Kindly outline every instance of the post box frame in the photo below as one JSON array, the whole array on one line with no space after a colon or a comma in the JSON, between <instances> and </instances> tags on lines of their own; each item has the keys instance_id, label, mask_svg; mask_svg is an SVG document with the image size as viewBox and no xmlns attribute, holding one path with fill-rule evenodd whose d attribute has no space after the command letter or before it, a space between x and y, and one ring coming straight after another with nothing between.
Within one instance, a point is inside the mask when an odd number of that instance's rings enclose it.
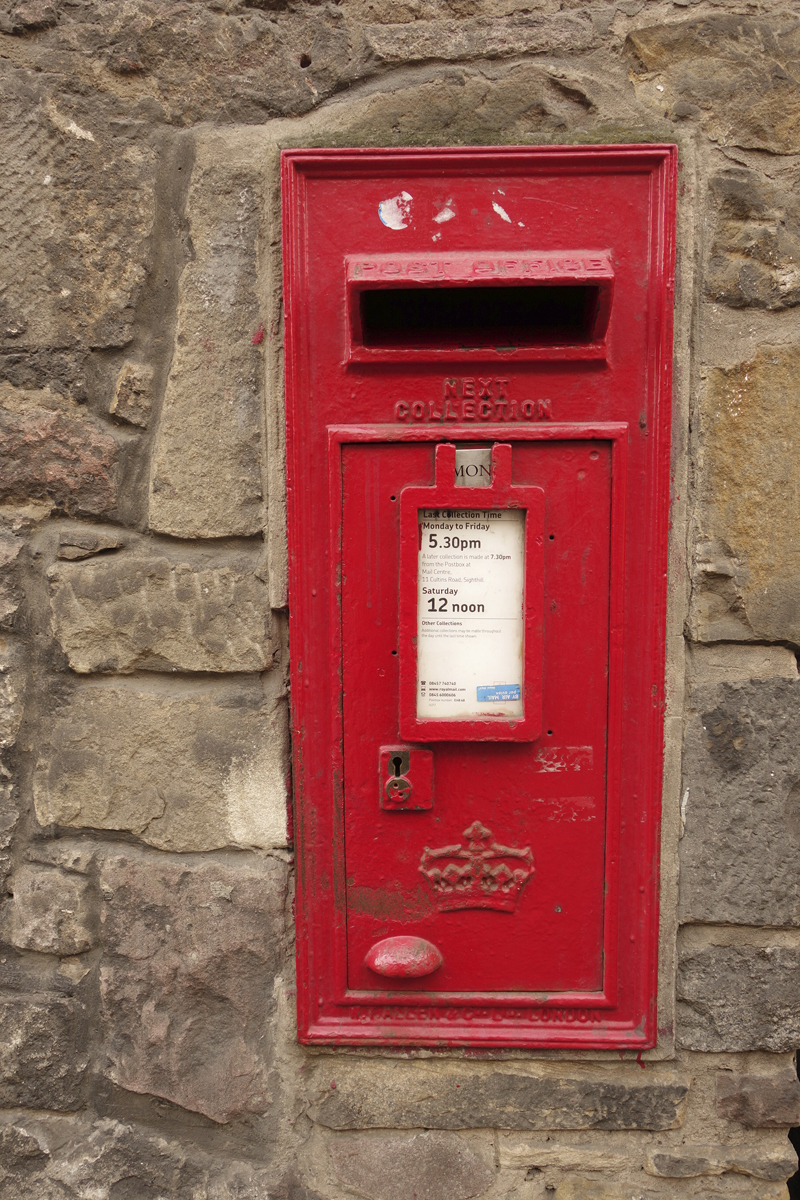
<instances>
[{"instance_id":1,"label":"post box frame","mask_svg":"<svg viewBox=\"0 0 800 1200\"><path fill-rule=\"evenodd\" d=\"M667 539L669 466L674 232L677 153L675 146L529 147L427 150L299 150L283 155L290 606L292 657L292 725L297 846L298 1034L301 1042L357 1045L644 1049L656 1042L657 917ZM387 989L347 988L344 815L341 690L341 621L342 455L346 446L475 441L518 443L599 439L611 444L611 541L610 552L607 819L604 854L608 890L603 911L603 986L601 991L454 995L416 992L410 979ZM386 415L374 420L327 405L334 418L311 424L307 398L312 392L313 369L307 353L312 318L304 298L316 267L311 256L306 215L310 185L322 179L383 179L386 194L403 171L438 176L497 172L545 172L564 180L589 172L646 177L649 181L649 278L646 314L647 375L637 414L629 404L625 419L568 419L561 404L557 421L543 399L500 410L500 420L453 401L452 411L430 399L406 404L402 391L387 394ZM635 646L625 646L627 555L633 546L637 565L637 589L649 606ZM311 465L323 456L327 446L327 534L310 559L308 529L319 527L321 489L306 486ZM342 339L341 377L392 361L393 350L353 349L347 327ZM599 358L596 344L585 347L537 349L531 360ZM626 691L634 657L649 686L632 713ZM638 767L633 791L628 769L625 796L621 793L622 753L636 745ZM402 350L410 370L416 361L441 361L446 372L457 355ZM631 535L626 520L633 479L638 490ZM346 311L346 267L343 259L340 278ZM471 358L476 365L493 357L480 351ZM643 554L640 530L647 530L648 550ZM603 334L602 359L611 343Z\"/></svg>"}]
</instances>

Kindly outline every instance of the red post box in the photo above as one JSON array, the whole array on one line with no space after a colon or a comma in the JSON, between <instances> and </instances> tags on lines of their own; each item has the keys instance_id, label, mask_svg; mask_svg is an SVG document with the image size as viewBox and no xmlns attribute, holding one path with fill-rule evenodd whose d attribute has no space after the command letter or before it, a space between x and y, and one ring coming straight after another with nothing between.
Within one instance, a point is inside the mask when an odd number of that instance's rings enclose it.
<instances>
[{"instance_id":1,"label":"red post box","mask_svg":"<svg viewBox=\"0 0 800 1200\"><path fill-rule=\"evenodd\" d=\"M314 1043L643 1048L655 1044L659 811L661 779L676 150L669 145L615 147L388 150L296 150L283 155L289 534L294 787L296 801L299 1037Z\"/></svg>"}]
</instances>

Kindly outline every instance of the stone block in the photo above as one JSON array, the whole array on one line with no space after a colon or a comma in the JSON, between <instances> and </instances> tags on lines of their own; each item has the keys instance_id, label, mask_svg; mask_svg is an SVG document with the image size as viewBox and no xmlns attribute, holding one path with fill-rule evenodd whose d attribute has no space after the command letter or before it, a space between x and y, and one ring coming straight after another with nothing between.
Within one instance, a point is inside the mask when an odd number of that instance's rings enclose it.
<instances>
[{"instance_id":1,"label":"stone block","mask_svg":"<svg viewBox=\"0 0 800 1200\"><path fill-rule=\"evenodd\" d=\"M44 1158L45 1154L36 1138L31 1136L21 1125L3 1122L0 1126L0 1162L3 1171L8 1171L23 1165L28 1166L32 1160Z\"/></svg>"},{"instance_id":2,"label":"stone block","mask_svg":"<svg viewBox=\"0 0 800 1200\"><path fill-rule=\"evenodd\" d=\"M27 847L27 857L30 862L49 867L57 867L67 871L82 875L88 875L92 872L97 852L102 849L104 843L93 840L73 839L64 837L31 842Z\"/></svg>"},{"instance_id":3,"label":"stone block","mask_svg":"<svg viewBox=\"0 0 800 1200\"><path fill-rule=\"evenodd\" d=\"M0 245L6 265L0 315L0 349L21 349L122 346L132 339L136 308L149 264L149 244L155 212L156 153L150 138L143 136L142 120L136 120L104 90L52 86L65 70L77 81L82 76L85 54L73 46L70 66L57 48L49 70L36 72L26 53L27 38L20 40L4 77L0 135L0 186L4 216ZM35 33L38 54L48 55L39 38L62 40L63 32L56 28ZM11 63L20 52L23 58L15 71Z\"/></svg>"},{"instance_id":4,"label":"stone block","mask_svg":"<svg viewBox=\"0 0 800 1200\"><path fill-rule=\"evenodd\" d=\"M372 1200L406 1200L410 1194L420 1200L462 1200L482 1194L492 1185L495 1173L492 1167L461 1138L453 1133L423 1132L409 1135L382 1133L371 1135L360 1134L338 1137L328 1148L335 1173L340 1182Z\"/></svg>"},{"instance_id":5,"label":"stone block","mask_svg":"<svg viewBox=\"0 0 800 1200\"><path fill-rule=\"evenodd\" d=\"M116 380L113 397L109 410L110 414L120 421L144 428L148 426L152 409L153 391L153 370L149 367L128 362L123 365Z\"/></svg>"},{"instance_id":6,"label":"stone block","mask_svg":"<svg viewBox=\"0 0 800 1200\"><path fill-rule=\"evenodd\" d=\"M709 945L686 950L680 954L677 978L677 1043L684 1048L713 1053L764 1050L776 1053L792 1052L800 1043L800 993L797 982L800 965L800 949L792 947L720 946Z\"/></svg>"},{"instance_id":7,"label":"stone block","mask_svg":"<svg viewBox=\"0 0 800 1200\"><path fill-rule=\"evenodd\" d=\"M0 633L0 756L9 751L15 746L23 715L25 690L26 664L25 646L19 639ZM6 774L0 762L0 779Z\"/></svg>"},{"instance_id":8,"label":"stone block","mask_svg":"<svg viewBox=\"0 0 800 1200\"><path fill-rule=\"evenodd\" d=\"M500 1166L539 1171L549 1168L564 1170L609 1171L620 1173L631 1164L630 1147L626 1155L620 1146L603 1148L594 1143L588 1145L583 1142L564 1142L550 1135L540 1134L535 1142L530 1136L521 1136L502 1132L498 1136L498 1161Z\"/></svg>"},{"instance_id":9,"label":"stone block","mask_svg":"<svg viewBox=\"0 0 800 1200\"><path fill-rule=\"evenodd\" d=\"M20 0L12 4L9 16L13 33L20 33L24 31L37 31L57 25L58 17L56 6L48 0Z\"/></svg>"},{"instance_id":10,"label":"stone block","mask_svg":"<svg viewBox=\"0 0 800 1200\"><path fill-rule=\"evenodd\" d=\"M731 1173L737 1173L774 1182L785 1181L797 1170L797 1156L787 1142L786 1148L772 1152L724 1146L709 1146L685 1144L673 1149L654 1150L647 1153L645 1160L645 1169L651 1175L675 1179Z\"/></svg>"},{"instance_id":11,"label":"stone block","mask_svg":"<svg viewBox=\"0 0 800 1200\"><path fill-rule=\"evenodd\" d=\"M700 397L700 437L703 448L696 519L702 538L695 555L693 589L688 625L691 638L704 642L735 641L782 642L800 646L800 545L795 535L794 513L800 505L800 436L796 426L794 397L800 385L800 348L762 346L754 357L731 368L710 370Z\"/></svg>"},{"instance_id":12,"label":"stone block","mask_svg":"<svg viewBox=\"0 0 800 1200\"><path fill-rule=\"evenodd\" d=\"M54 506L71 515L110 516L116 512L119 470L117 445L113 436L84 409L47 391L28 392L0 383L0 501L49 500Z\"/></svg>"},{"instance_id":13,"label":"stone block","mask_svg":"<svg viewBox=\"0 0 800 1200\"><path fill-rule=\"evenodd\" d=\"M273 981L282 961L287 865L273 858L235 862L192 861L131 850L109 855L100 861L99 881L104 900L100 929L104 955L101 971L102 1019L109 1078L128 1091L156 1095L223 1124L238 1115L264 1113L271 1104L269 1073L272 1045L270 1029Z\"/></svg>"},{"instance_id":14,"label":"stone block","mask_svg":"<svg viewBox=\"0 0 800 1200\"><path fill-rule=\"evenodd\" d=\"M12 531L0 528L0 631L13 629L15 618L23 597L21 583L18 577L18 565L19 557L25 542Z\"/></svg>"},{"instance_id":15,"label":"stone block","mask_svg":"<svg viewBox=\"0 0 800 1200\"><path fill-rule=\"evenodd\" d=\"M623 1184L617 1185L596 1179L574 1176L559 1182L553 1193L553 1200L627 1200L626 1190ZM651 1200L649 1195L640 1193L642 1200Z\"/></svg>"},{"instance_id":16,"label":"stone block","mask_svg":"<svg viewBox=\"0 0 800 1200\"><path fill-rule=\"evenodd\" d=\"M713 13L687 20L640 28L630 33L625 46L632 62L637 93L663 115L665 110L679 119L695 118L713 141L782 155L800 152L800 38L796 24L731 13Z\"/></svg>"},{"instance_id":17,"label":"stone block","mask_svg":"<svg viewBox=\"0 0 800 1200\"><path fill-rule=\"evenodd\" d=\"M688 656L687 673L692 690L722 683L745 683L751 680L780 678L798 680L798 662L793 651L783 646L736 644L723 643L710 645L688 642L687 647Z\"/></svg>"},{"instance_id":18,"label":"stone block","mask_svg":"<svg viewBox=\"0 0 800 1200\"><path fill-rule=\"evenodd\" d=\"M547 1189L545 1196L552 1196L554 1200L635 1200L659 1200L658 1193L644 1189L640 1183L633 1189L622 1180L614 1181L576 1175L561 1180L553 1191Z\"/></svg>"},{"instance_id":19,"label":"stone block","mask_svg":"<svg viewBox=\"0 0 800 1200\"><path fill-rule=\"evenodd\" d=\"M742 1074L719 1071L716 1076L716 1108L718 1116L733 1121L750 1128L764 1128L785 1129L800 1125L800 1083L795 1072L790 1069L771 1075Z\"/></svg>"},{"instance_id":20,"label":"stone block","mask_svg":"<svg viewBox=\"0 0 800 1200\"><path fill-rule=\"evenodd\" d=\"M702 710L688 723L683 773L688 794L684 804L685 835L680 842L679 914L683 921L749 925L800 926L800 681L775 678L700 690L693 699Z\"/></svg>"},{"instance_id":21,"label":"stone block","mask_svg":"<svg viewBox=\"0 0 800 1200\"><path fill-rule=\"evenodd\" d=\"M155 1131L110 1118L55 1117L48 1114L16 1114L8 1142L15 1150L13 1161L2 1160L6 1176L0 1177L1 1200L268 1200L289 1200L276 1186L277 1172L264 1164L240 1160L221 1148L201 1149L195 1136L180 1140L163 1128Z\"/></svg>"},{"instance_id":22,"label":"stone block","mask_svg":"<svg viewBox=\"0 0 800 1200\"><path fill-rule=\"evenodd\" d=\"M380 1128L456 1130L493 1127L500 1129L632 1129L663 1130L680 1125L688 1086L674 1077L660 1081L644 1081L614 1073L572 1077L529 1074L495 1066L479 1071L448 1065L417 1062L413 1064L344 1064L318 1067L314 1077L311 1115L319 1124L337 1131Z\"/></svg>"},{"instance_id":23,"label":"stone block","mask_svg":"<svg viewBox=\"0 0 800 1200\"><path fill-rule=\"evenodd\" d=\"M230 127L234 122L260 123L278 114L295 115L308 111L352 80L356 73L374 73L376 66L360 51L359 27L351 28L346 11L314 5L291 6L284 0L228 0L187 6L175 0L161 0L149 9L131 8L122 0L96 0L76 6L61 7L59 29L38 34L37 61L49 63L53 70L86 71L91 79L102 73L105 93L119 98L119 107L158 97L157 118L175 127L189 127L204 121Z\"/></svg>"},{"instance_id":24,"label":"stone block","mask_svg":"<svg viewBox=\"0 0 800 1200\"><path fill-rule=\"evenodd\" d=\"M19 389L32 391L49 389L63 396L81 403L86 402L92 389L87 374L87 366L91 367L90 351L84 347L59 349L46 347L21 347L17 349L0 346L0 379Z\"/></svg>"},{"instance_id":25,"label":"stone block","mask_svg":"<svg viewBox=\"0 0 800 1200\"><path fill-rule=\"evenodd\" d=\"M794 192L782 190L753 172L741 167L732 167L710 179L710 188L717 208L717 221L705 281L706 294L712 299L735 308L751 307L776 310L797 306L800 302L800 208Z\"/></svg>"},{"instance_id":26,"label":"stone block","mask_svg":"<svg viewBox=\"0 0 800 1200\"><path fill-rule=\"evenodd\" d=\"M705 1178L693 1187L691 1182L685 1185L673 1183L666 1184L653 1178L648 1180L649 1186L643 1185L640 1178L631 1177L615 1180L606 1180L577 1175L560 1181L553 1191L545 1190L545 1196L552 1196L554 1200L672 1200L694 1198L698 1200L709 1200L726 1197L738 1197L742 1200L787 1200L786 1183L774 1184L749 1179L746 1183L728 1175L719 1180Z\"/></svg>"},{"instance_id":27,"label":"stone block","mask_svg":"<svg viewBox=\"0 0 800 1200\"><path fill-rule=\"evenodd\" d=\"M115 672L126 673L135 670L233 672L262 671L272 664L273 647L269 636L270 618L268 586L256 573L261 562L258 551L228 552L155 546L142 539L116 554L57 564L49 569L54 632L73 670L79 673Z\"/></svg>"},{"instance_id":28,"label":"stone block","mask_svg":"<svg viewBox=\"0 0 800 1200\"><path fill-rule=\"evenodd\" d=\"M106 530L98 529L90 529L83 525L73 528L60 531L57 557L62 560L71 561L89 558L96 554L119 549L128 544L131 536L118 533L110 533Z\"/></svg>"},{"instance_id":29,"label":"stone block","mask_svg":"<svg viewBox=\"0 0 800 1200\"><path fill-rule=\"evenodd\" d=\"M414 62L442 59L450 61L504 57L515 55L585 51L593 47L600 39L588 14L577 12L540 15L527 13L509 15L503 18L473 17L462 19L415 21L398 24L371 24L364 26L363 34L370 52L381 64L402 65Z\"/></svg>"},{"instance_id":30,"label":"stone block","mask_svg":"<svg viewBox=\"0 0 800 1200\"><path fill-rule=\"evenodd\" d=\"M262 353L258 331L263 325L257 287L260 212L264 202L262 177L255 164L226 159L224 152L212 155L202 141L198 146L188 203L189 228L194 254L182 273L179 288L178 319L173 357L155 440L150 486L149 528L181 538L213 538L260 533L264 522L263 472Z\"/></svg>"},{"instance_id":31,"label":"stone block","mask_svg":"<svg viewBox=\"0 0 800 1200\"><path fill-rule=\"evenodd\" d=\"M0 782L0 894L4 894L6 889L7 881L12 869L12 859L9 852L14 832L20 816L17 791L11 783L5 782Z\"/></svg>"},{"instance_id":32,"label":"stone block","mask_svg":"<svg viewBox=\"0 0 800 1200\"><path fill-rule=\"evenodd\" d=\"M9 851L19 818L19 793L15 783L14 761L11 755L16 743L23 716L27 670L25 647L20 639L0 633L0 895L5 889L5 884L11 869L11 859Z\"/></svg>"},{"instance_id":33,"label":"stone block","mask_svg":"<svg viewBox=\"0 0 800 1200\"><path fill-rule=\"evenodd\" d=\"M22 864L14 872L11 884L13 896L10 921L10 941L16 948L66 956L78 955L90 949L96 942L94 915L90 885L85 877L38 864Z\"/></svg>"},{"instance_id":34,"label":"stone block","mask_svg":"<svg viewBox=\"0 0 800 1200\"><path fill-rule=\"evenodd\" d=\"M269 675L226 682L204 683L169 681L91 682L71 690L44 720L33 785L36 814L41 824L131 831L150 845L173 851L209 850L224 846L265 847L286 844L287 727L285 701L268 690L281 684Z\"/></svg>"},{"instance_id":35,"label":"stone block","mask_svg":"<svg viewBox=\"0 0 800 1200\"><path fill-rule=\"evenodd\" d=\"M9 1107L24 1107L61 1111L77 1109L82 1103L82 1083L86 1068L85 1042L86 1038L85 1017L78 1003L73 999L51 995L6 996L0 998L0 1044L4 1048L0 1058L0 1104Z\"/></svg>"}]
</instances>

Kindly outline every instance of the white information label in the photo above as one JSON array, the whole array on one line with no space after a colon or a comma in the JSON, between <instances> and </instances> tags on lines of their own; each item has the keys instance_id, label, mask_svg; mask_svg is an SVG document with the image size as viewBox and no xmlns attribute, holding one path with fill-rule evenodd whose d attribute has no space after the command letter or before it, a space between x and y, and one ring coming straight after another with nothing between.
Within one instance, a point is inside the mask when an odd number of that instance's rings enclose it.
<instances>
[{"instance_id":1,"label":"white information label","mask_svg":"<svg viewBox=\"0 0 800 1200\"><path fill-rule=\"evenodd\" d=\"M524 530L525 514L523 510L453 510L419 510L417 669L417 717L472 720L484 716L523 717L523 647Z\"/></svg>"}]
</instances>

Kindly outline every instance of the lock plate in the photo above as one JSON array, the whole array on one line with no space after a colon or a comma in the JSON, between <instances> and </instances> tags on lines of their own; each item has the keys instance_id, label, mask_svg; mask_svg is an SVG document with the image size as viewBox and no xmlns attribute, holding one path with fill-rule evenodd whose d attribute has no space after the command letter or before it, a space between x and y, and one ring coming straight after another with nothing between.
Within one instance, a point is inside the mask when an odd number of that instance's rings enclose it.
<instances>
[{"instance_id":1,"label":"lock plate","mask_svg":"<svg viewBox=\"0 0 800 1200\"><path fill-rule=\"evenodd\" d=\"M401 745L397 746L384 746L380 747L379 770L379 796L381 808L387 811L415 811L432 809L433 800L433 751Z\"/></svg>"}]
</instances>

